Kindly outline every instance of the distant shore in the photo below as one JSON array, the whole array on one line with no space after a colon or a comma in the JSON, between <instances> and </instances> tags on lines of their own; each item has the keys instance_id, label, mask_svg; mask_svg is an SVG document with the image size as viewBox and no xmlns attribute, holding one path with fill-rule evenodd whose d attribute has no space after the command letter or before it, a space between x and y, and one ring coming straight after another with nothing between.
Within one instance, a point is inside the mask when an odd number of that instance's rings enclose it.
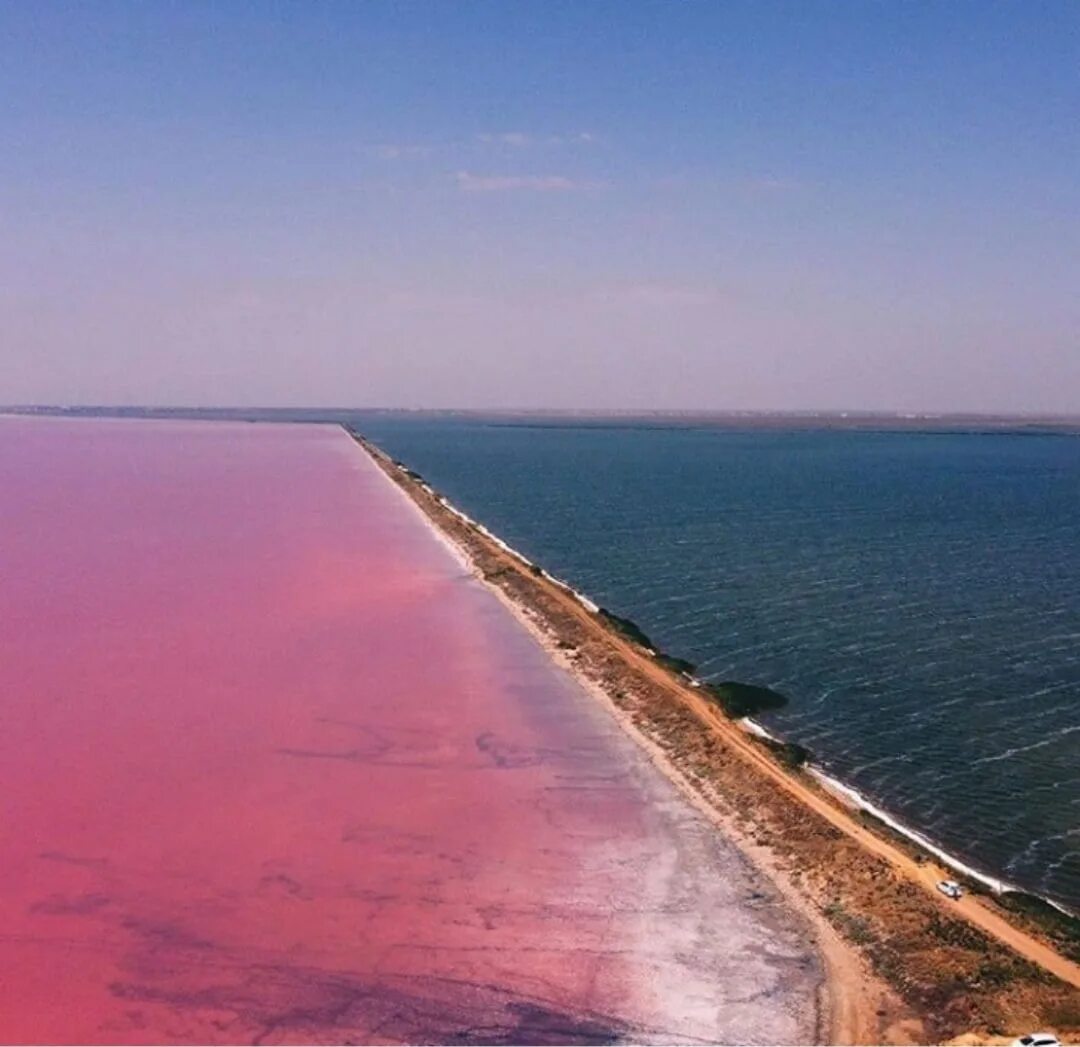
<instances>
[{"instance_id":1,"label":"distant shore","mask_svg":"<svg viewBox=\"0 0 1080 1047\"><path fill-rule=\"evenodd\" d=\"M1057 435L1080 436L1080 414L874 411L860 410L694 410L668 411L517 409L423 409L360 407L296 407L145 405L140 406L23 404L0 406L0 414L72 417L110 417L315 423L358 425L366 417L457 419L464 421L484 420L500 426L554 428L687 428L770 431L847 431L946 434Z\"/></svg>"},{"instance_id":2,"label":"distant shore","mask_svg":"<svg viewBox=\"0 0 1080 1047\"><path fill-rule=\"evenodd\" d=\"M905 828L856 809L805 771L778 758L775 743L729 718L669 659L612 628L601 609L455 508L418 476L358 437L376 461L540 639L552 655L603 701L679 785L694 795L816 925L829 974L833 1042L888 1042L939 1041L969 1033L987 1040L1047 1025L1062 1033L1080 1029L1080 966L1061 954L1069 945L1069 926L1021 904L1009 912L974 889L958 905L935 895L935 882L949 875Z\"/></svg>"}]
</instances>

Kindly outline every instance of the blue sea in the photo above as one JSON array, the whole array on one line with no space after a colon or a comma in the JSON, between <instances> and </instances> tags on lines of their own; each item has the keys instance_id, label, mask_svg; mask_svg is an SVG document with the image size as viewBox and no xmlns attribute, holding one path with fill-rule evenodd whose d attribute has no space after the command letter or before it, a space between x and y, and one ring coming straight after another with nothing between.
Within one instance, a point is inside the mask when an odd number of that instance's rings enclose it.
<instances>
[{"instance_id":1,"label":"blue sea","mask_svg":"<svg viewBox=\"0 0 1080 1047\"><path fill-rule=\"evenodd\" d=\"M1080 437L1060 434L729 430L712 427L540 424L519 421L375 415L356 419L357 428L520 551L607 608L635 620L663 649L697 663L699 677L763 684L789 696L789 707L761 719L770 731L812 749L819 765L978 870L1080 911Z\"/></svg>"}]
</instances>

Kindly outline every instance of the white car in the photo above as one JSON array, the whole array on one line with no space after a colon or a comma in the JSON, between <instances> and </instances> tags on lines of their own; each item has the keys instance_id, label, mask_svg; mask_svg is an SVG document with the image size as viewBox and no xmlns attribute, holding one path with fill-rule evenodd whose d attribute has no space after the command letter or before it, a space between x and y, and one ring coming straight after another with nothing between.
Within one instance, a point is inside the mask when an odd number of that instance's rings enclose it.
<instances>
[{"instance_id":1,"label":"white car","mask_svg":"<svg viewBox=\"0 0 1080 1047\"><path fill-rule=\"evenodd\" d=\"M937 889L946 896L954 900L959 900L963 892L961 886L954 881L948 880L944 880L937 883ZM1025 1045L1025 1047L1032 1047L1032 1045Z\"/></svg>"},{"instance_id":2,"label":"white car","mask_svg":"<svg viewBox=\"0 0 1080 1047\"><path fill-rule=\"evenodd\" d=\"M1037 1032L1022 1036L1012 1041L1012 1047L1060 1047L1060 1043L1056 1036L1050 1033L1042 1032Z\"/></svg>"}]
</instances>

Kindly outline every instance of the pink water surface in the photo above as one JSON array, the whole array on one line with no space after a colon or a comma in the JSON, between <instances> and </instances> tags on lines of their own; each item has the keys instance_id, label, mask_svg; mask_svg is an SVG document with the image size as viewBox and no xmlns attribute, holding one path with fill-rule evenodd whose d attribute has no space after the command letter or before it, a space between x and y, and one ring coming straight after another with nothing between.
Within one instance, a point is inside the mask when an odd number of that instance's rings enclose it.
<instances>
[{"instance_id":1,"label":"pink water surface","mask_svg":"<svg viewBox=\"0 0 1080 1047\"><path fill-rule=\"evenodd\" d=\"M622 1039L793 1042L813 1037L818 968L800 927L742 861L641 756L598 704L558 670L503 606L465 571L414 509L342 430L326 427L0 418L0 856L0 1040L7 1042L602 1042Z\"/></svg>"}]
</instances>

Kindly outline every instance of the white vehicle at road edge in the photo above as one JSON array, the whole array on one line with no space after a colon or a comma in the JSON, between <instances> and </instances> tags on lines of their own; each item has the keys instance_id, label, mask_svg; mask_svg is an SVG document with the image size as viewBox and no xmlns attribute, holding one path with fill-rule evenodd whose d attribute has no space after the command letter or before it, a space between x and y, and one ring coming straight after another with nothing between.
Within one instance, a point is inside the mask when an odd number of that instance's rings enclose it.
<instances>
[{"instance_id":1,"label":"white vehicle at road edge","mask_svg":"<svg viewBox=\"0 0 1080 1047\"><path fill-rule=\"evenodd\" d=\"M937 889L943 894L953 900L959 900L964 892L961 887L956 881L946 880L942 880L937 883Z\"/></svg>"},{"instance_id":2,"label":"white vehicle at road edge","mask_svg":"<svg viewBox=\"0 0 1080 1047\"><path fill-rule=\"evenodd\" d=\"M1054 1034L1045 1032L1036 1032L1019 1037L1013 1040L1011 1047L1061 1047L1060 1042Z\"/></svg>"}]
</instances>

